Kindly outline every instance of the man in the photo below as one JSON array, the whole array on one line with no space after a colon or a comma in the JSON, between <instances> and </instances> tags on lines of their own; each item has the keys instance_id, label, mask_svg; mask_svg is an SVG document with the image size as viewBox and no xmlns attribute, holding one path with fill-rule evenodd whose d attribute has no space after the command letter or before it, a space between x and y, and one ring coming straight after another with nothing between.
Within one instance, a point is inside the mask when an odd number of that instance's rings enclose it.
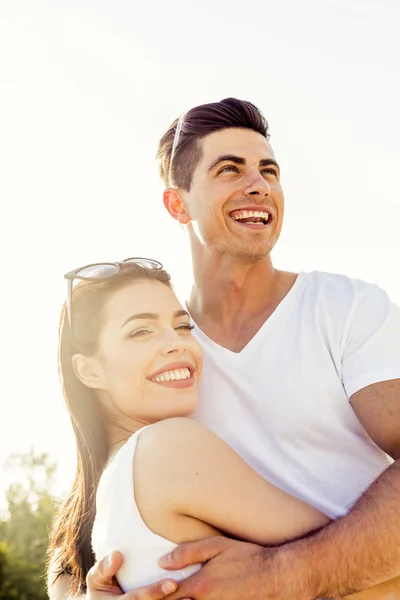
<instances>
[{"instance_id":1,"label":"man","mask_svg":"<svg viewBox=\"0 0 400 600\"><path fill-rule=\"evenodd\" d=\"M332 516L337 520L314 535L271 550L221 537L180 546L162 566L173 569L190 563L207 562L199 572L181 584L170 599L220 600L251 599L300 600L344 596L400 576L400 311L378 287L344 277L320 273L286 273L273 268L270 254L281 232L284 206L279 167L269 142L268 125L258 110L250 103L230 99L196 108L170 127L159 144L160 171L166 185L163 201L170 215L187 229L193 261L194 284L188 304L205 354L204 380L200 408L196 417L230 443L248 462L266 478ZM108 564L102 561L88 576L88 599L97 600L119 597L128 600L156 600L171 591L159 584L121 596L111 581L122 559L114 554ZM383 598L387 585L392 598L400 597L400 586L395 581L359 597ZM67 597L65 577L50 588L50 598Z\"/></svg>"}]
</instances>

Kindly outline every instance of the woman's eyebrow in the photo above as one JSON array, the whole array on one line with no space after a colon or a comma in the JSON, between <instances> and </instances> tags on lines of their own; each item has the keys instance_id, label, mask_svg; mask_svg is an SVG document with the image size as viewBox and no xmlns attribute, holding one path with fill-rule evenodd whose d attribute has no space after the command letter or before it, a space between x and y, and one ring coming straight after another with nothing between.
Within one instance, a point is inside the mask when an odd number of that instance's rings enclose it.
<instances>
[{"instance_id":1,"label":"woman's eyebrow","mask_svg":"<svg viewBox=\"0 0 400 600\"><path fill-rule=\"evenodd\" d=\"M186 316L190 318L190 316L188 312L185 310L181 309L179 310L174 312L173 317L174 319L178 318L182 316Z\"/></svg>"},{"instance_id":2,"label":"woman's eyebrow","mask_svg":"<svg viewBox=\"0 0 400 600\"><path fill-rule=\"evenodd\" d=\"M140 319L151 319L155 320L160 318L160 315L156 313L137 313L139 314L134 314L127 318L121 326L122 329L127 323L128 323L133 320Z\"/></svg>"},{"instance_id":3,"label":"woman's eyebrow","mask_svg":"<svg viewBox=\"0 0 400 600\"><path fill-rule=\"evenodd\" d=\"M145 313L140 313L134 314L127 318L121 326L121 329L128 323L133 320L139 320L150 319L155 320L160 319L160 314L156 313L149 313L143 312ZM190 317L189 313L185 310L181 309L173 312L173 318L175 319L184 316Z\"/></svg>"}]
</instances>

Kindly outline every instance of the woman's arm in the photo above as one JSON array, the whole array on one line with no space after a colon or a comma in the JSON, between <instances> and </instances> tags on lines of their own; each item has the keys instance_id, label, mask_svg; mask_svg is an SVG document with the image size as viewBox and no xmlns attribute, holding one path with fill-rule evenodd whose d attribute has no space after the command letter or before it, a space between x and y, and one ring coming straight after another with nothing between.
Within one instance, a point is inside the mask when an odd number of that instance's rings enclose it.
<instances>
[{"instance_id":1,"label":"woman's arm","mask_svg":"<svg viewBox=\"0 0 400 600\"><path fill-rule=\"evenodd\" d=\"M214 433L193 420L185 418L175 418L160 422L145 430L139 437L134 463L135 498L145 522L153 531L177 543L189 540L186 533L190 532L190 539L196 539L195 524L210 524L211 528L199 531L199 538L216 532L215 528L231 536L263 545L280 544L326 525L329 521L328 517L315 508L279 489L256 473L233 449Z\"/></svg>"},{"instance_id":2,"label":"woman's arm","mask_svg":"<svg viewBox=\"0 0 400 600\"><path fill-rule=\"evenodd\" d=\"M48 595L50 600L84 600L85 596L80 595L78 596L72 593L70 584L71 578L69 575L61 575L57 580L53 580L48 582Z\"/></svg>"},{"instance_id":3,"label":"woman's arm","mask_svg":"<svg viewBox=\"0 0 400 600\"><path fill-rule=\"evenodd\" d=\"M50 600L82 600L82 596L72 594L71 585L72 578L66 574L60 574L60 552L58 548L51 557L47 577L47 587L48 595Z\"/></svg>"},{"instance_id":4,"label":"woman's arm","mask_svg":"<svg viewBox=\"0 0 400 600\"><path fill-rule=\"evenodd\" d=\"M47 581L48 595L50 600L84 600L85 597L81 595L74 595L71 588L71 581L72 579L70 575L64 574L58 575L59 571L58 555L51 560L51 562Z\"/></svg>"}]
</instances>

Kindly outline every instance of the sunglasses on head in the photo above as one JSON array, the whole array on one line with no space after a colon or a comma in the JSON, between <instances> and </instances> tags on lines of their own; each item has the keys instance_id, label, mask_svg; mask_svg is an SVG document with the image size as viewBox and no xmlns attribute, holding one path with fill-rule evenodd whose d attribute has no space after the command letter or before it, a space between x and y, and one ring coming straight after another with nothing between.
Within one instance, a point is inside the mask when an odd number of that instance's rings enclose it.
<instances>
[{"instance_id":1,"label":"sunglasses on head","mask_svg":"<svg viewBox=\"0 0 400 600\"><path fill-rule=\"evenodd\" d=\"M173 167L173 163L175 156L178 144L180 140L180 136L186 114L184 111L178 118L175 130L171 152L169 164L168 183L170 187L174 187L174 184L172 176Z\"/></svg>"},{"instance_id":2,"label":"sunglasses on head","mask_svg":"<svg viewBox=\"0 0 400 600\"><path fill-rule=\"evenodd\" d=\"M72 297L74 280L88 281L95 281L107 279L118 273L123 265L130 264L136 264L144 268L155 270L160 270L164 267L160 262L152 259L139 257L135 257L116 262L96 263L86 265L73 270L65 274L64 277L67 281L67 310L69 325L72 332Z\"/></svg>"}]
</instances>

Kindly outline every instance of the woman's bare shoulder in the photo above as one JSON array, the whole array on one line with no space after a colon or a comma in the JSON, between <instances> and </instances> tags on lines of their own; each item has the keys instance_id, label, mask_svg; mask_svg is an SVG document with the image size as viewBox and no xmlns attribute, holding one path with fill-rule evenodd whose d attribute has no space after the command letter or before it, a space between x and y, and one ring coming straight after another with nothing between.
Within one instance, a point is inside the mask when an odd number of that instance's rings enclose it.
<instances>
[{"instance_id":1,"label":"woman's bare shoulder","mask_svg":"<svg viewBox=\"0 0 400 600\"><path fill-rule=\"evenodd\" d=\"M201 467L209 462L210 458L217 451L217 447L221 444L226 445L213 432L191 418L183 417L174 417L159 422L145 429L139 438L134 462L135 470L135 479L142 484L144 482L149 494L163 493L165 499L181 481L192 474L198 472ZM173 478L174 485L170 484Z\"/></svg>"},{"instance_id":2,"label":"woman's bare shoulder","mask_svg":"<svg viewBox=\"0 0 400 600\"><path fill-rule=\"evenodd\" d=\"M152 531L176 543L197 539L219 533L215 528L186 514L185 508L188 494L188 488L195 489L200 502L207 489L204 483L204 474L207 469L206 464L213 451L213 444L208 443L209 435L217 437L206 428L192 419L183 417L167 419L147 428L140 435L134 461L134 474L135 500L144 521Z\"/></svg>"},{"instance_id":3,"label":"woman's bare shoulder","mask_svg":"<svg viewBox=\"0 0 400 600\"><path fill-rule=\"evenodd\" d=\"M188 417L173 417L158 422L145 429L140 436L140 442L142 446L156 444L158 448L160 444L169 443L167 444L181 443L192 436L198 438L216 436L211 431L204 426L193 419Z\"/></svg>"}]
</instances>

